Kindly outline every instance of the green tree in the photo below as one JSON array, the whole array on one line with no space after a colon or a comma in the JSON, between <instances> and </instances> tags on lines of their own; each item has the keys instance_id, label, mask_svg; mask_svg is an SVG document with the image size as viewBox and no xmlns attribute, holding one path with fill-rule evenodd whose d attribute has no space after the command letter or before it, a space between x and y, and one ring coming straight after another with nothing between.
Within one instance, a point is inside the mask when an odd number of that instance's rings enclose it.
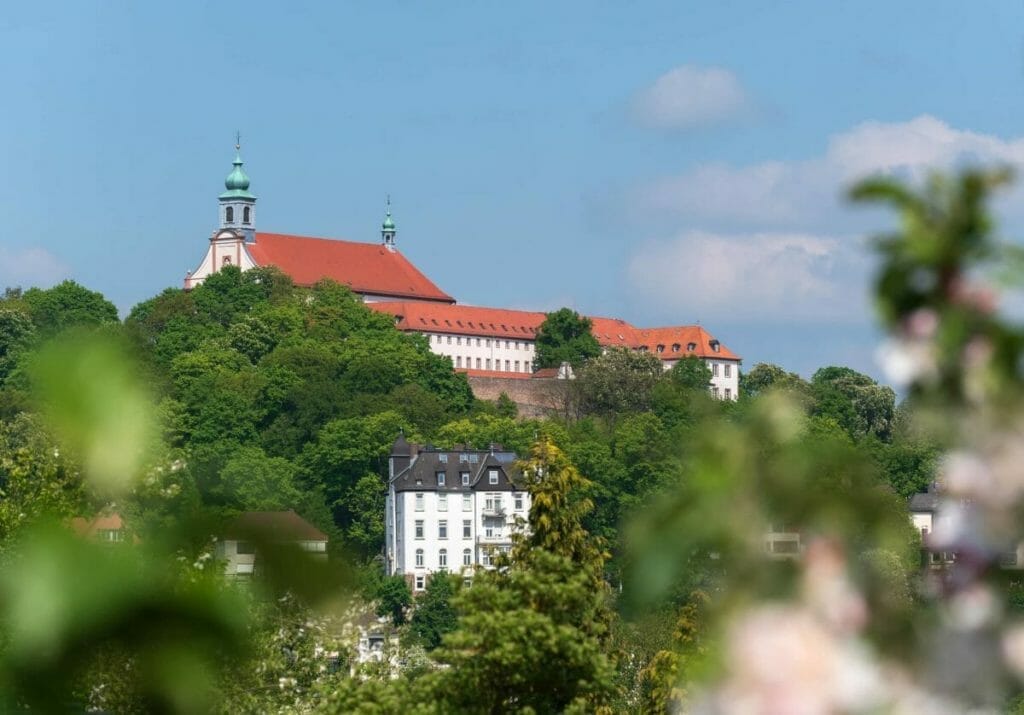
<instances>
[{"instance_id":1,"label":"green tree","mask_svg":"<svg viewBox=\"0 0 1024 715\"><path fill-rule=\"evenodd\" d=\"M296 467L288 460L277 457L268 457L259 447L241 447L227 462L220 474L222 488L227 499L243 510L268 511L294 509L300 506L302 498L296 483Z\"/></svg>"},{"instance_id":2,"label":"green tree","mask_svg":"<svg viewBox=\"0 0 1024 715\"><path fill-rule=\"evenodd\" d=\"M351 520L344 532L345 541L363 558L369 558L380 553L384 542L385 526L384 521L386 490L385 482L379 475L370 473L360 478L348 492L345 498L345 508L351 515Z\"/></svg>"},{"instance_id":3,"label":"green tree","mask_svg":"<svg viewBox=\"0 0 1024 715\"><path fill-rule=\"evenodd\" d=\"M24 292L21 299L28 309L30 317L42 336L51 336L69 328L79 326L94 326L117 323L118 316L116 307L97 292L90 291L73 281L66 280L51 289L32 288Z\"/></svg>"},{"instance_id":4,"label":"green tree","mask_svg":"<svg viewBox=\"0 0 1024 715\"><path fill-rule=\"evenodd\" d=\"M681 387L694 390L706 390L711 386L712 373L711 368L700 358L692 354L681 359L668 371L667 376L673 383Z\"/></svg>"},{"instance_id":5,"label":"green tree","mask_svg":"<svg viewBox=\"0 0 1024 715\"><path fill-rule=\"evenodd\" d=\"M406 623L406 612L412 603L412 593L404 576L396 574L382 579L377 589L376 596L377 604L376 611L377 615L382 617L386 616L390 617L394 625L398 626Z\"/></svg>"},{"instance_id":6,"label":"green tree","mask_svg":"<svg viewBox=\"0 0 1024 715\"><path fill-rule=\"evenodd\" d=\"M600 542L586 532L582 521L593 506L583 494L589 485L560 450L545 438L534 445L530 458L522 466L532 501L527 535L517 536L507 568L478 574L472 587L463 591L455 602L460 615L458 628L444 638L437 657L452 667L444 672L437 689L447 708L464 712L585 712L606 706L614 689L614 668L604 649L611 620L608 588L602 577L606 555Z\"/></svg>"},{"instance_id":7,"label":"green tree","mask_svg":"<svg viewBox=\"0 0 1024 715\"><path fill-rule=\"evenodd\" d=\"M818 370L812 378L811 387L816 402L814 413L834 418L851 436L858 439L870 435L887 441L893 428L895 414L895 394L891 387L880 385L869 377L846 367L829 366Z\"/></svg>"},{"instance_id":8,"label":"green tree","mask_svg":"<svg viewBox=\"0 0 1024 715\"><path fill-rule=\"evenodd\" d=\"M793 391L799 393L810 393L810 385L795 373L788 372L778 365L763 362L757 364L748 372L741 373L740 386L741 394L753 398L769 389L781 389Z\"/></svg>"},{"instance_id":9,"label":"green tree","mask_svg":"<svg viewBox=\"0 0 1024 715\"><path fill-rule=\"evenodd\" d=\"M0 551L13 542L13 535L44 518L77 516L86 503L86 493L78 468L60 448L56 440L37 416L23 413L9 423L0 422Z\"/></svg>"},{"instance_id":10,"label":"green tree","mask_svg":"<svg viewBox=\"0 0 1024 715\"><path fill-rule=\"evenodd\" d=\"M35 326L27 315L19 310L0 308L0 386L14 370L25 351L34 341L36 334Z\"/></svg>"},{"instance_id":11,"label":"green tree","mask_svg":"<svg viewBox=\"0 0 1024 715\"><path fill-rule=\"evenodd\" d=\"M415 640L429 651L436 649L441 643L443 635L456 629L456 612L452 603L456 590L456 577L444 572L438 572L431 576L424 593L417 600L410 623L410 632Z\"/></svg>"},{"instance_id":12,"label":"green tree","mask_svg":"<svg viewBox=\"0 0 1024 715\"><path fill-rule=\"evenodd\" d=\"M658 358L645 352L640 352L622 348L612 348L599 357L593 359L579 372L572 384L579 410L582 415L592 414L606 417L613 421L618 414L644 411L650 409L654 387L663 379L663 368Z\"/></svg>"},{"instance_id":13,"label":"green tree","mask_svg":"<svg viewBox=\"0 0 1024 715\"><path fill-rule=\"evenodd\" d=\"M564 362L568 362L574 368L579 368L588 360L601 354L600 346L591 331L592 321L569 308L563 308L547 314L537 333L535 341L536 353L535 363L537 368L547 368L558 367Z\"/></svg>"},{"instance_id":14,"label":"green tree","mask_svg":"<svg viewBox=\"0 0 1024 715\"><path fill-rule=\"evenodd\" d=\"M514 418L518 416L518 408L515 402L505 392L501 392L496 402L496 413L499 417Z\"/></svg>"}]
</instances>

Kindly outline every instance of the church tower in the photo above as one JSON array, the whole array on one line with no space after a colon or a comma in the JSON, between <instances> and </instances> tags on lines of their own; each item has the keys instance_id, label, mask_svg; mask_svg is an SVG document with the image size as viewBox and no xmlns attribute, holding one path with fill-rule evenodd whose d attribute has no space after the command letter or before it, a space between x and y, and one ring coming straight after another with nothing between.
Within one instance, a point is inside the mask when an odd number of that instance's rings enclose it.
<instances>
[{"instance_id":1,"label":"church tower","mask_svg":"<svg viewBox=\"0 0 1024 715\"><path fill-rule=\"evenodd\" d=\"M255 238L255 207L256 197L249 192L250 180L242 169L243 163L240 156L240 136L236 136L236 156L233 163L234 168L225 180L226 191L219 196L220 212L220 230L230 229L242 234L247 242L252 242Z\"/></svg>"},{"instance_id":2,"label":"church tower","mask_svg":"<svg viewBox=\"0 0 1024 715\"><path fill-rule=\"evenodd\" d=\"M387 197L387 204L386 215L382 224L381 235L383 244L389 251L395 251L395 239L396 231L395 224L392 218L390 210L390 197Z\"/></svg>"}]
</instances>

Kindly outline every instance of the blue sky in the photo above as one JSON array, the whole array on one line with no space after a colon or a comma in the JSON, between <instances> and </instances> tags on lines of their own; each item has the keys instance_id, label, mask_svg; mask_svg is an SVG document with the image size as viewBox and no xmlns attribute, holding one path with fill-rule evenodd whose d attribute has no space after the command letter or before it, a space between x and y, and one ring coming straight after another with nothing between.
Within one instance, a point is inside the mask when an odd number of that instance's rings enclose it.
<instances>
[{"instance_id":1,"label":"blue sky","mask_svg":"<svg viewBox=\"0 0 1024 715\"><path fill-rule=\"evenodd\" d=\"M888 220L884 215L847 208L837 198L854 177L880 170L918 176L929 167L975 161L1024 162L1024 6L1019 2L681 2L366 3L23 3L0 16L0 61L4 110L0 114L0 284L45 285L68 276L103 293L123 310L181 280L198 261L216 221L216 197L230 168L234 130L243 132L243 154L258 203L258 230L376 241L386 193L392 194L400 248L445 290L466 303L540 310L566 306L647 326L701 322L751 364L769 360L806 374L825 364L847 364L878 375L865 282L871 268L862 237ZM1022 194L1017 190L999 205L1008 230L1023 225Z\"/></svg>"}]
</instances>

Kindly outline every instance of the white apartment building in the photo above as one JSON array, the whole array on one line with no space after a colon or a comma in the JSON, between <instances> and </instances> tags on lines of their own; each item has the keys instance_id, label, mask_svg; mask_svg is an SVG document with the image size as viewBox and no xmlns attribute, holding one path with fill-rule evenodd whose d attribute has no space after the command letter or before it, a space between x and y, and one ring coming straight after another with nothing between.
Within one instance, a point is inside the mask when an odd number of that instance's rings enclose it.
<instances>
[{"instance_id":1,"label":"white apartment building","mask_svg":"<svg viewBox=\"0 0 1024 715\"><path fill-rule=\"evenodd\" d=\"M386 501L386 570L389 575L400 574L406 577L415 593L424 589L430 574L440 571L470 573L475 566L490 567L493 554L510 550L514 531L525 529L530 507L530 495L522 486L515 465L518 456L497 446L493 450L441 449L410 444L401 435L393 445L389 461L389 486Z\"/></svg>"}]
</instances>

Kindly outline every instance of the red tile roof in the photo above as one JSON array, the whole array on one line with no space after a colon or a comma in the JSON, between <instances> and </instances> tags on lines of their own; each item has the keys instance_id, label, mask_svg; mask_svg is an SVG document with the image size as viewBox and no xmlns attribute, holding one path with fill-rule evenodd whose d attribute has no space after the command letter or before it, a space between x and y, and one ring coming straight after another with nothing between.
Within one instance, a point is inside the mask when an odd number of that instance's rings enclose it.
<instances>
[{"instance_id":1,"label":"red tile roof","mask_svg":"<svg viewBox=\"0 0 1024 715\"><path fill-rule=\"evenodd\" d=\"M394 315L399 319L397 326L402 330L508 338L526 340L533 340L537 330L545 318L545 313L490 308L464 305L441 305L412 302L385 302L368 304L372 309Z\"/></svg>"},{"instance_id":2,"label":"red tile roof","mask_svg":"<svg viewBox=\"0 0 1024 715\"><path fill-rule=\"evenodd\" d=\"M121 530L124 526L121 516L117 513L113 513L106 515L98 515L90 520L83 517L75 517L71 519L70 525L73 531L80 536L94 536L98 531L113 530Z\"/></svg>"},{"instance_id":3,"label":"red tile roof","mask_svg":"<svg viewBox=\"0 0 1024 715\"><path fill-rule=\"evenodd\" d=\"M446 305L418 302L382 302L369 304L369 308L396 316L396 325L400 330L422 332L533 340L545 318L545 313L459 305ZM623 320L600 317L591 317L593 333L599 344L605 347L622 347L646 350L664 360L676 360L691 354L699 357L739 361L740 357L720 343L701 326L675 326L655 328L637 328ZM484 371L469 370L469 374L480 374ZM498 373L507 377L515 373Z\"/></svg>"},{"instance_id":4,"label":"red tile roof","mask_svg":"<svg viewBox=\"0 0 1024 715\"><path fill-rule=\"evenodd\" d=\"M643 347L662 359L678 359L687 355L689 345L695 345L694 354L700 357L728 360L740 360L737 355L720 343L700 325L641 329L635 329L634 338L634 347ZM714 350L713 343L718 343L718 352ZM663 350L658 351L659 345Z\"/></svg>"},{"instance_id":5,"label":"red tile roof","mask_svg":"<svg viewBox=\"0 0 1024 715\"><path fill-rule=\"evenodd\" d=\"M290 276L297 285L311 285L324 278L329 278L358 292L403 298L454 303L454 299L442 291L399 252L386 249L383 245L366 243L269 233L256 233L254 242L246 245L246 249L258 266L274 265Z\"/></svg>"}]
</instances>

